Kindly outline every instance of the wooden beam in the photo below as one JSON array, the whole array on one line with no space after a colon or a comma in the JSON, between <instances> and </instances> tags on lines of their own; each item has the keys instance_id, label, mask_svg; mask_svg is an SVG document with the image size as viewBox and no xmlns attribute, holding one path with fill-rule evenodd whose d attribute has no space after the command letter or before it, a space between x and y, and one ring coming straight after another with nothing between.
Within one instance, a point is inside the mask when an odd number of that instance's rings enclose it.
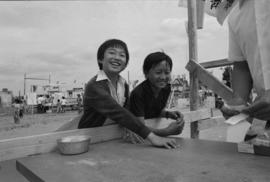
<instances>
[{"instance_id":1,"label":"wooden beam","mask_svg":"<svg viewBox=\"0 0 270 182\"><path fill-rule=\"evenodd\" d=\"M189 48L189 60L192 60L197 61L198 54L197 47L197 24L196 5L196 0L189 0L187 1L188 5L188 28ZM193 111L197 110L199 105L198 92L198 78L196 74L190 73L190 110ZM198 138L199 134L198 126L198 122L194 122L192 123L191 124L191 138Z\"/></svg>"},{"instance_id":2,"label":"wooden beam","mask_svg":"<svg viewBox=\"0 0 270 182\"><path fill-rule=\"evenodd\" d=\"M216 60L205 62L200 63L200 65L206 69L209 68L214 68L218 67L227 66L233 65L233 62L228 60L229 59L219 59L221 60Z\"/></svg>"},{"instance_id":3,"label":"wooden beam","mask_svg":"<svg viewBox=\"0 0 270 182\"><path fill-rule=\"evenodd\" d=\"M266 156L270 156L270 140L268 139L264 139L254 138L251 143L249 142L241 142L237 144L237 146L238 152L247 153L253 154Z\"/></svg>"},{"instance_id":4,"label":"wooden beam","mask_svg":"<svg viewBox=\"0 0 270 182\"><path fill-rule=\"evenodd\" d=\"M106 126L86 129L79 129L55 132L37 135L8 139L0 140L0 161L8 160L23 157L30 155L35 155L39 154L46 153L56 150L57 144L57 139L67 136L76 135L88 135L92 136L91 139L91 143L96 143L110 140L114 139L118 139L122 137L122 129L117 125L110 125ZM210 118L212 117L211 109L202 109L200 110L184 112L183 113L186 122L189 123L200 120ZM153 123L157 121L153 119ZM164 121L165 119L161 119Z\"/></svg>"},{"instance_id":5,"label":"wooden beam","mask_svg":"<svg viewBox=\"0 0 270 182\"><path fill-rule=\"evenodd\" d=\"M214 116L216 117L207 118L199 121L200 125L199 123L199 130L203 130L218 126L219 125L222 123L224 123L225 119L223 116Z\"/></svg>"},{"instance_id":6,"label":"wooden beam","mask_svg":"<svg viewBox=\"0 0 270 182\"><path fill-rule=\"evenodd\" d=\"M190 123L198 121L198 120L202 120L207 119L212 117L212 113L210 108L206 108L208 109L202 109L194 111L185 112L181 113L184 115L185 123Z\"/></svg>"},{"instance_id":7,"label":"wooden beam","mask_svg":"<svg viewBox=\"0 0 270 182\"><path fill-rule=\"evenodd\" d=\"M91 143L96 143L116 139L122 138L122 129L117 125L109 125L107 126L100 127L85 129L80 129L65 131L56 132L38 135L14 138L10 139L0 140L0 161L8 160L27 156L50 152L56 149L57 145L57 139L67 136L76 135L91 135Z\"/></svg>"},{"instance_id":8,"label":"wooden beam","mask_svg":"<svg viewBox=\"0 0 270 182\"><path fill-rule=\"evenodd\" d=\"M190 60L186 66L186 69L195 74L197 74L199 80L210 89L215 93L225 100L225 101L229 101L235 98L232 90L220 81L209 72L205 69L199 64L194 61Z\"/></svg>"},{"instance_id":9,"label":"wooden beam","mask_svg":"<svg viewBox=\"0 0 270 182\"><path fill-rule=\"evenodd\" d=\"M187 126L187 124L191 124L194 122L198 122L198 120L202 120L211 119L212 116L212 112L210 108L206 109L202 109L194 111L182 112L183 116L184 114L185 126ZM145 124L150 127L153 128L157 128L159 129L167 127L170 123L174 122L176 121L172 119L160 118L155 118L153 119L149 119L145 120ZM183 137L183 135L181 134L177 135L173 135L173 137Z\"/></svg>"},{"instance_id":10,"label":"wooden beam","mask_svg":"<svg viewBox=\"0 0 270 182\"><path fill-rule=\"evenodd\" d=\"M245 142L241 142L237 144L237 146L238 152L245 153L247 153L254 154L254 150L253 145Z\"/></svg>"}]
</instances>

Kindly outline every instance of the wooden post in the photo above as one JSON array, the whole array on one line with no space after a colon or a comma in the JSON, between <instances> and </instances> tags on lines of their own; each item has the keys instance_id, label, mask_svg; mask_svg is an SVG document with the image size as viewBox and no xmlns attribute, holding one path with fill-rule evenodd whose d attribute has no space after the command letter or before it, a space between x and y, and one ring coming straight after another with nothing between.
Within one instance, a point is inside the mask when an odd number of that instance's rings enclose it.
<instances>
[{"instance_id":1,"label":"wooden post","mask_svg":"<svg viewBox=\"0 0 270 182\"><path fill-rule=\"evenodd\" d=\"M188 0L188 28L189 48L189 60L193 60L197 62L198 57L197 54L197 24L196 5L196 0ZM196 72L190 72L190 111L194 111L198 109L198 79L196 75ZM190 128L191 126L191 138L198 138L199 134L198 125L198 121L191 123Z\"/></svg>"}]
</instances>

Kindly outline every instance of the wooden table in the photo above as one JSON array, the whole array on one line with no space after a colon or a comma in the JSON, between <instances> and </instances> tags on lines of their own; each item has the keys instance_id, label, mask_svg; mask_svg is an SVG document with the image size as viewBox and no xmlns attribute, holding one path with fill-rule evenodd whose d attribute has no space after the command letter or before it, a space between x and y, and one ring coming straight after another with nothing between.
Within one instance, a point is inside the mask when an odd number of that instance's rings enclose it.
<instances>
[{"instance_id":1,"label":"wooden table","mask_svg":"<svg viewBox=\"0 0 270 182\"><path fill-rule=\"evenodd\" d=\"M233 143L178 138L177 141L181 147L177 149L169 150L161 148L157 148L147 145L135 145L126 143L120 140L117 140L91 145L89 152L83 154L70 156L65 156L55 152L18 159L16 163L17 170L31 182L99 182L103 181L128 182L250 182L254 181L259 182L270 182L270 157L247 154L237 152L237 145Z\"/></svg>"}]
</instances>

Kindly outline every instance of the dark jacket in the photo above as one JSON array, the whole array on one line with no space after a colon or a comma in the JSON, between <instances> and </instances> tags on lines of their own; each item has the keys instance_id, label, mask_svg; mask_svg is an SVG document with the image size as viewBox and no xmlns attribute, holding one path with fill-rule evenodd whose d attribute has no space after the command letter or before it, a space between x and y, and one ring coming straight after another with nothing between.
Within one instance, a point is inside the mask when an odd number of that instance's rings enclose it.
<instances>
[{"instance_id":1,"label":"dark jacket","mask_svg":"<svg viewBox=\"0 0 270 182\"><path fill-rule=\"evenodd\" d=\"M108 84L108 80L102 80L97 82L96 80L97 76L94 76L87 84L85 90L83 105L84 105L84 113L79 123L78 128L86 128L102 126L107 118L109 118L114 121L123 126L136 133L145 139L149 134L151 130L143 124L129 111L125 108L119 105L110 94L110 90ZM128 93L128 86L129 85L125 84L126 91L125 95L128 102L129 91Z\"/></svg>"}]
</instances>

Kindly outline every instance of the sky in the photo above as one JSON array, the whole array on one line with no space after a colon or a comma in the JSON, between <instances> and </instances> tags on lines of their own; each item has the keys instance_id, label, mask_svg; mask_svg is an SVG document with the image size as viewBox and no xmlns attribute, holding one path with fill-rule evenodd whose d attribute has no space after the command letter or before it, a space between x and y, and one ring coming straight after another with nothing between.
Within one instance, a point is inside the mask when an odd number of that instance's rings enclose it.
<instances>
[{"instance_id":1,"label":"sky","mask_svg":"<svg viewBox=\"0 0 270 182\"><path fill-rule=\"evenodd\" d=\"M130 54L130 58L128 66L121 74L126 79L143 81L144 77L142 70L143 59L150 53L157 51L163 51L169 55L173 61L173 66L172 75L176 75L189 74L184 68L188 61L188 39L185 26L187 19L187 9L178 6L178 0L102 0L98 1L91 0L85 1L0 1L0 89L7 88L12 91L14 95L23 94L24 86L24 74L26 74L26 78L34 78L51 79L51 84L59 84L63 87L82 86L93 76L97 73L98 69L96 55L97 50L101 43L108 39L115 38L123 40L127 43ZM227 58L227 23L222 26L218 24L215 18L205 15L204 18L204 28L198 31L198 61L203 62L213 60ZM26 79L26 91L28 91L31 85L38 85L40 86L48 84L48 80L34 80ZM213 71L217 77L221 77L218 69Z\"/></svg>"}]
</instances>

